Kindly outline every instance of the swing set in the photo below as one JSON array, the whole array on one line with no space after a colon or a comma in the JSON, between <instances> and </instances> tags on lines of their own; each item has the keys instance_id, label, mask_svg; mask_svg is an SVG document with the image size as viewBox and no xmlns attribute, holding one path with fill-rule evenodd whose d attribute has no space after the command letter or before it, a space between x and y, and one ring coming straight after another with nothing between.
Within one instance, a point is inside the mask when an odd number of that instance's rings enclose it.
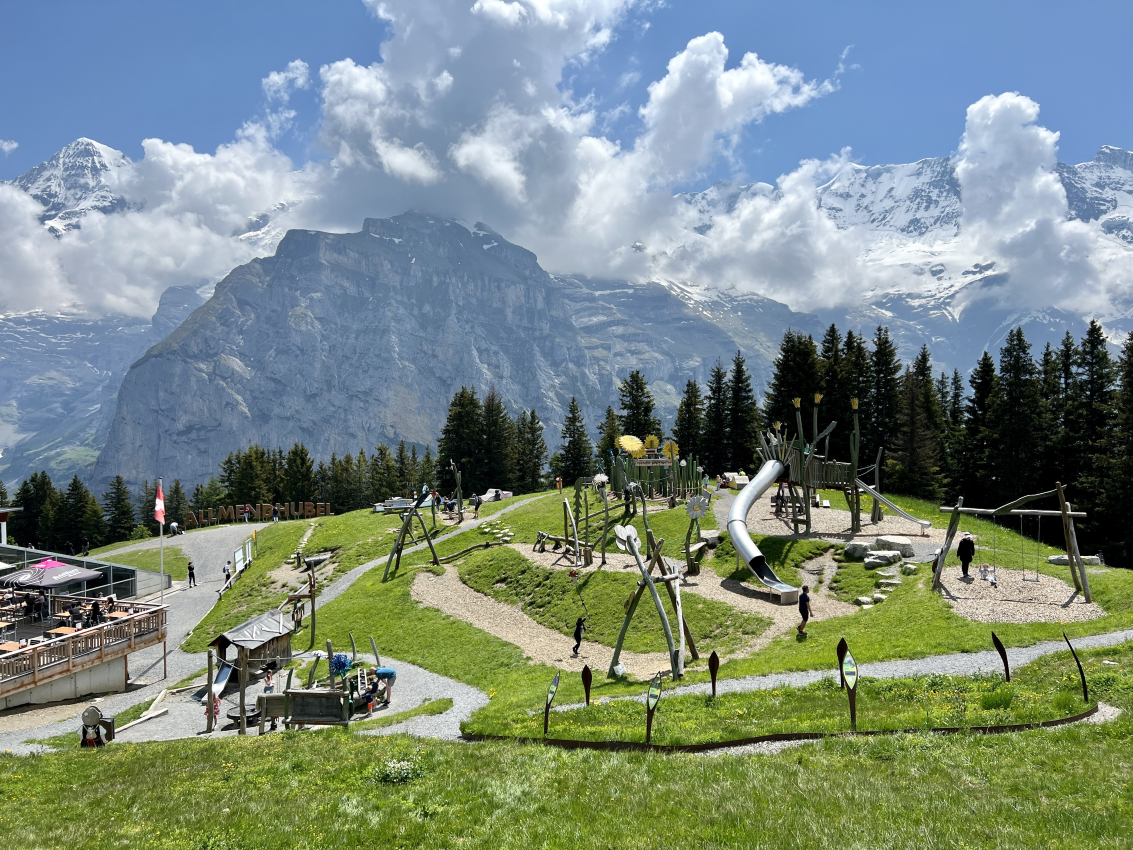
<instances>
[{"instance_id":1,"label":"swing set","mask_svg":"<svg viewBox=\"0 0 1133 850\"><path fill-rule=\"evenodd\" d=\"M961 515L966 514L990 518L993 523L993 552L998 552L997 539L998 524L994 518L1001 516L1019 516L1020 522L1022 577L1024 581L1040 582L1040 573L1036 564L1033 577L1028 577L1025 562L1025 552L1024 517L1035 517L1037 521L1036 547L1040 560L1042 551L1041 520L1043 516L1057 516L1061 518L1071 574L1076 591L1082 593L1087 604L1093 601L1087 575L1078 546L1074 522L1075 518L1086 518L1086 512L1075 511L1066 499L1062 485L1057 481L1055 489L1047 492L1025 496L995 509L964 508L962 496L955 506L941 506L939 511L951 514L944 544L938 554L934 566L933 589L940 589L945 561L958 528ZM1054 496L1059 499L1060 510L1022 509L1023 505ZM982 576L990 569L991 579L994 583L996 564L981 566ZM996 560L994 553L991 559Z\"/></svg>"}]
</instances>

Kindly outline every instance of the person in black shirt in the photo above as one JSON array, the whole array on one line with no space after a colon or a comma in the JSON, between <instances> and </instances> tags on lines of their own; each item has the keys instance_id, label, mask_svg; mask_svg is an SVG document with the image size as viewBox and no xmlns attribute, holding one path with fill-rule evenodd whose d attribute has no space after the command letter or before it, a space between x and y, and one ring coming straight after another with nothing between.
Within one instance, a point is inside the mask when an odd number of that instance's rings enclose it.
<instances>
[{"instance_id":1,"label":"person in black shirt","mask_svg":"<svg viewBox=\"0 0 1133 850\"><path fill-rule=\"evenodd\" d=\"M964 533L963 537L957 547L957 555L961 562L963 576L968 578L970 562L974 559L975 551L975 546L974 541L970 533Z\"/></svg>"},{"instance_id":2,"label":"person in black shirt","mask_svg":"<svg viewBox=\"0 0 1133 850\"><path fill-rule=\"evenodd\" d=\"M807 634L805 630L808 621L811 615L809 591L809 586L804 585L798 600L799 610L801 621L797 628L799 635L804 636Z\"/></svg>"},{"instance_id":3,"label":"person in black shirt","mask_svg":"<svg viewBox=\"0 0 1133 850\"><path fill-rule=\"evenodd\" d=\"M582 640L584 631L588 630L585 624L586 617L579 617L577 620L574 632L575 644L573 648L572 654L576 656L578 655Z\"/></svg>"}]
</instances>

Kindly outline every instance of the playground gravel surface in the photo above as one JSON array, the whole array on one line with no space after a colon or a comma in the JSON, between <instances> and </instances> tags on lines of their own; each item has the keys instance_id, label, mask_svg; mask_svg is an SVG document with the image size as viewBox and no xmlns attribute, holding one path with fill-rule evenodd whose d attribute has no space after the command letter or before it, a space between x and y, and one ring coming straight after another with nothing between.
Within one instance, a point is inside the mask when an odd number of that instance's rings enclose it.
<instances>
[{"instance_id":1,"label":"playground gravel surface","mask_svg":"<svg viewBox=\"0 0 1133 850\"><path fill-rule=\"evenodd\" d=\"M967 578L963 577L960 567L945 568L942 577L943 597L958 615L974 621L997 623L1064 622L1080 622L1104 617L1106 612L1095 603L1086 603L1082 595L1066 582L1058 578L1043 574L1038 576L1038 580L1024 580L1024 571L998 568L995 573L996 586L981 578L974 564Z\"/></svg>"}]
</instances>

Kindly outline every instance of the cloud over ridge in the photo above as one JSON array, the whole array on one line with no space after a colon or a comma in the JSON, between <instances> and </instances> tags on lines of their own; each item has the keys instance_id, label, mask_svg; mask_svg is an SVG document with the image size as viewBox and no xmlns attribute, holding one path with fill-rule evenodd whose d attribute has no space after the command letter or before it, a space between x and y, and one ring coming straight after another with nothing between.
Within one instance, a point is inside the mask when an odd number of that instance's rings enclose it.
<instances>
[{"instance_id":1,"label":"cloud over ridge","mask_svg":"<svg viewBox=\"0 0 1133 850\"><path fill-rule=\"evenodd\" d=\"M158 138L143 141L144 156L108 177L129 208L111 213L87 213L80 228L53 238L38 225L39 205L15 188L0 185L0 310L75 308L149 316L167 285L213 283L237 264L270 252L286 228L356 230L363 217L394 215L412 207L489 224L534 252L551 271L671 279L758 292L802 309L854 303L874 292L920 286L924 268L943 258L956 272L975 262L995 262L1012 281L994 297L1015 297L1021 291L1046 304L1084 304L1103 311L1124 293L1130 253L1103 234L1097 223L1068 220L1066 194L1056 174L1058 135L1038 125L1038 105L1018 93L990 95L971 105L953 166L964 199L959 233L886 238L901 245L878 262L878 234L866 226L839 227L818 202L820 188L856 168L847 149L823 161L805 161L776 183L747 186L705 222L703 209L676 192L733 160L743 134L770 117L836 94L839 72L825 81L751 53L731 57L723 34L714 31L691 38L647 89L645 101L622 110L636 119L621 139L608 134L608 116L592 94L570 90L572 71L596 60L650 4L639 0L364 0L375 17L375 39L384 30L380 61L366 66L346 57L313 70L300 58L263 78L264 108L212 154ZM316 145L327 157L296 165L275 144L295 120L291 94L310 87L320 96Z\"/></svg>"}]
</instances>

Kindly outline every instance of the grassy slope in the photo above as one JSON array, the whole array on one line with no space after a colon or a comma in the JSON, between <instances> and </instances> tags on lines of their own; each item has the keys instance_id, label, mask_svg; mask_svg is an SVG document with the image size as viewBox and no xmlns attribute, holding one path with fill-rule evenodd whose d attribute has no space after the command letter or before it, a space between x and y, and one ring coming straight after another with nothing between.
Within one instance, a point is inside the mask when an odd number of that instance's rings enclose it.
<instances>
[{"instance_id":1,"label":"grassy slope","mask_svg":"<svg viewBox=\"0 0 1133 850\"><path fill-rule=\"evenodd\" d=\"M810 540L794 540L754 534L752 539L766 558L769 565L779 578L789 584L800 586L801 581L797 570L805 561L818 556L835 546L824 541ZM757 586L762 586L746 566L737 567L735 550L727 532L722 532L720 543L715 550L712 558L705 562L722 578L730 578Z\"/></svg>"},{"instance_id":2,"label":"grassy slope","mask_svg":"<svg viewBox=\"0 0 1133 850\"><path fill-rule=\"evenodd\" d=\"M104 560L113 563L158 572L160 565L161 554L157 548L150 550L142 550L107 556ZM171 545L166 545L164 552L164 570L175 580L185 580L187 576L187 570L188 560L178 547Z\"/></svg>"},{"instance_id":3,"label":"grassy slope","mask_svg":"<svg viewBox=\"0 0 1133 850\"><path fill-rule=\"evenodd\" d=\"M337 564L334 573L335 577L369 561L388 556L396 539L396 533L401 525L401 518L392 515L376 514L371 510L359 510L317 520L315 530L304 546L304 551L306 555L333 550ZM421 539L420 526L415 522L414 535ZM427 528L431 525L431 517L428 512L424 513Z\"/></svg>"},{"instance_id":4,"label":"grassy slope","mask_svg":"<svg viewBox=\"0 0 1133 850\"><path fill-rule=\"evenodd\" d=\"M205 651L209 643L216 635L280 604L288 593L288 589L280 589L270 574L292 555L308 526L305 522L274 523L257 534L258 556L252 564L195 628L182 645L182 649L189 652Z\"/></svg>"},{"instance_id":5,"label":"grassy slope","mask_svg":"<svg viewBox=\"0 0 1133 850\"><path fill-rule=\"evenodd\" d=\"M463 559L459 569L461 580L474 589L507 604L518 605L536 621L567 636L572 636L577 618L585 613L579 594L591 613L586 639L614 647L625 615L625 603L634 592L640 579L637 570L615 573L600 569L580 576L576 588L567 571L547 569L531 562L513 549L501 548L471 554ZM735 651L765 630L770 623L769 619L741 612L719 602L687 593L681 596L685 619L698 643L706 643L722 654ZM625 638L624 649L636 652L665 651L665 637L651 599L644 595ZM659 591L675 640L677 623L668 594L660 587Z\"/></svg>"},{"instance_id":6,"label":"grassy slope","mask_svg":"<svg viewBox=\"0 0 1133 850\"><path fill-rule=\"evenodd\" d=\"M1127 840L1133 805L1130 781L1133 770L1133 690L1128 655L1108 650L1085 653L1095 671L1102 657L1119 658L1119 667L1092 674L1100 697L1127 710L1116 722L998 736L928 736L834 739L761 757L597 753L505 744L467 745L322 732L291 732L256 738L117 745L95 754L74 750L31 759L0 755L0 791L12 804L0 816L6 844L31 850L64 846L105 847L129 843L150 848L345 848L377 844L408 847L693 846L1057 847L1119 846ZM375 768L395 759L414 762L420 777L403 785L375 781ZM1062 658L1049 660L1046 676L1070 669ZM98 817L91 818L90 799L98 799ZM59 793L75 785L86 794ZM663 697L657 723L667 709Z\"/></svg>"}]
</instances>

